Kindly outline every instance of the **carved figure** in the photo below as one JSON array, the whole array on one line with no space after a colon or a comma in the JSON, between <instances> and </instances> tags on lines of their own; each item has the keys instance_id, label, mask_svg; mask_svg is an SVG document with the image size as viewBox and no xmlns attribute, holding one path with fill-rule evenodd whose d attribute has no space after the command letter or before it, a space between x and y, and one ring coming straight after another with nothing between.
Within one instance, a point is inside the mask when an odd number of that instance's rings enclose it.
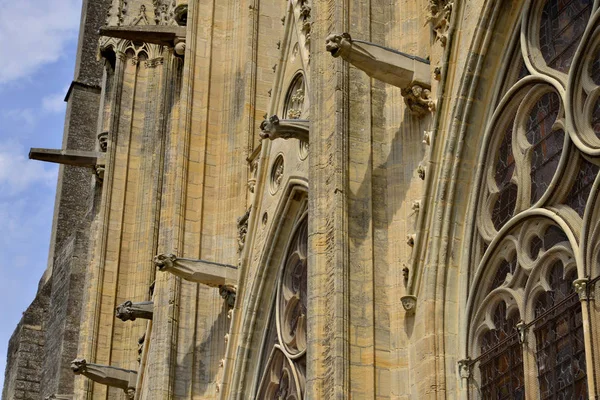
<instances>
[{"instance_id":1,"label":"carved figure","mask_svg":"<svg viewBox=\"0 0 600 400\"><path fill-rule=\"evenodd\" d=\"M404 98L406 105L408 106L412 113L420 117L424 116L429 112L435 111L435 102L431 98L431 94L430 90L423 87L419 85L414 85L409 88L402 89L401 93Z\"/></svg>"},{"instance_id":2,"label":"carved figure","mask_svg":"<svg viewBox=\"0 0 600 400\"><path fill-rule=\"evenodd\" d=\"M98 135L99 146L101 151L104 152L108 151L107 150L108 142L108 136L109 132L107 131L106 131L99 134Z\"/></svg>"},{"instance_id":3,"label":"carved figure","mask_svg":"<svg viewBox=\"0 0 600 400\"><path fill-rule=\"evenodd\" d=\"M416 304L417 300L416 296L408 295L401 297L401 300L403 307L408 315L410 315L414 314L416 308Z\"/></svg>"},{"instance_id":4,"label":"carved figure","mask_svg":"<svg viewBox=\"0 0 600 400\"><path fill-rule=\"evenodd\" d=\"M221 285L223 286L219 286L219 293L222 298L225 299L227 304L229 308L233 308L235 305L237 287L233 285Z\"/></svg>"},{"instance_id":5,"label":"carved figure","mask_svg":"<svg viewBox=\"0 0 600 400\"><path fill-rule=\"evenodd\" d=\"M180 4L175 8L174 13L174 19L178 25L182 26L186 26L187 24L188 5L186 4Z\"/></svg>"},{"instance_id":6,"label":"carved figure","mask_svg":"<svg viewBox=\"0 0 600 400\"><path fill-rule=\"evenodd\" d=\"M127 301L116 307L116 317L124 321L134 321L138 318L143 319L152 319L153 315L153 302L149 301L134 303L131 301Z\"/></svg>"},{"instance_id":7,"label":"carved figure","mask_svg":"<svg viewBox=\"0 0 600 400\"><path fill-rule=\"evenodd\" d=\"M74 359L71 364L71 368L75 375L83 375L95 382L108 386L123 389L129 399L133 399L135 395L137 372L132 370L128 370L120 368L89 363L84 359Z\"/></svg>"},{"instance_id":8,"label":"carved figure","mask_svg":"<svg viewBox=\"0 0 600 400\"><path fill-rule=\"evenodd\" d=\"M260 135L261 139L265 139L274 140L280 138L287 139L294 138L305 142L309 142L309 121L298 119L280 120L275 114L269 118L263 121L260 126L261 131Z\"/></svg>"},{"instance_id":9,"label":"carved figure","mask_svg":"<svg viewBox=\"0 0 600 400\"><path fill-rule=\"evenodd\" d=\"M453 2L448 0L430 0L428 6L429 14L427 18L428 22L430 23L437 40L439 40L442 46L445 47L447 43L447 33L449 28L451 15L453 6Z\"/></svg>"},{"instance_id":10,"label":"carved figure","mask_svg":"<svg viewBox=\"0 0 600 400\"><path fill-rule=\"evenodd\" d=\"M250 207L243 216L239 217L237 221L238 233L238 252L241 253L245 244L246 236L248 229L248 222L250 214L252 207Z\"/></svg>"},{"instance_id":11,"label":"carved figure","mask_svg":"<svg viewBox=\"0 0 600 400\"><path fill-rule=\"evenodd\" d=\"M426 174L425 167L421 165L419 165L417 169L417 173L420 179L423 180L425 179Z\"/></svg>"}]
</instances>

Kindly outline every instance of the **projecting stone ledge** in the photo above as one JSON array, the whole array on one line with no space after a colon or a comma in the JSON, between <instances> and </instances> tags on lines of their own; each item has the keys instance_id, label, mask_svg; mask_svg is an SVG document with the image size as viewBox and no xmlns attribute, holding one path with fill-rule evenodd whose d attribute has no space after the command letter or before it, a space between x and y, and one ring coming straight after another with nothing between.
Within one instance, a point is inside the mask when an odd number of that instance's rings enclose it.
<instances>
[{"instance_id":1,"label":"projecting stone ledge","mask_svg":"<svg viewBox=\"0 0 600 400\"><path fill-rule=\"evenodd\" d=\"M153 317L153 307L154 303L151 301L149 301L134 303L131 301L127 301L116 307L116 318L120 319L125 322L126 321L134 321L138 318L143 319L147 319L151 320Z\"/></svg>"},{"instance_id":2,"label":"projecting stone ledge","mask_svg":"<svg viewBox=\"0 0 600 400\"><path fill-rule=\"evenodd\" d=\"M219 288L220 295L225 299L230 307L233 307L235 301L237 278L238 274L237 267L230 265L217 263L201 260L196 260L183 258L179 258L172 254L160 254L154 257L154 262L159 271L171 273L185 280L210 286Z\"/></svg>"},{"instance_id":3,"label":"projecting stone ledge","mask_svg":"<svg viewBox=\"0 0 600 400\"><path fill-rule=\"evenodd\" d=\"M400 88L407 104L413 113L421 116L435 109L435 103L430 99L431 75L429 61L372 43L359 40L353 40L347 32L342 34L332 34L326 38L326 50L330 52L333 57L340 57L373 78Z\"/></svg>"},{"instance_id":4,"label":"projecting stone ledge","mask_svg":"<svg viewBox=\"0 0 600 400\"><path fill-rule=\"evenodd\" d=\"M280 138L287 139L294 138L309 143L309 120L293 119L285 119L281 120L275 115L274 115L263 121L260 126L261 131L260 135L261 139L267 139L272 140Z\"/></svg>"},{"instance_id":5,"label":"projecting stone ledge","mask_svg":"<svg viewBox=\"0 0 600 400\"><path fill-rule=\"evenodd\" d=\"M66 165L83 167L93 169L99 181L102 181L104 177L105 165L105 153L101 152L76 150L58 149L30 148L29 159L55 163Z\"/></svg>"},{"instance_id":6,"label":"projecting stone ledge","mask_svg":"<svg viewBox=\"0 0 600 400\"><path fill-rule=\"evenodd\" d=\"M29 159L55 163L74 166L93 168L99 165L104 165L105 161L105 154L101 152L74 150L58 149L31 148L29 154Z\"/></svg>"},{"instance_id":7,"label":"projecting stone ledge","mask_svg":"<svg viewBox=\"0 0 600 400\"><path fill-rule=\"evenodd\" d=\"M134 399L135 395L137 376L137 372L132 370L128 370L120 368L89 363L87 363L85 359L74 359L71 364L71 368L75 375L83 375L97 383L112 387L123 389L129 399Z\"/></svg>"},{"instance_id":8,"label":"projecting stone ledge","mask_svg":"<svg viewBox=\"0 0 600 400\"><path fill-rule=\"evenodd\" d=\"M69 394L51 394L53 395L46 396L44 400L71 400L73 399L73 395Z\"/></svg>"}]
</instances>

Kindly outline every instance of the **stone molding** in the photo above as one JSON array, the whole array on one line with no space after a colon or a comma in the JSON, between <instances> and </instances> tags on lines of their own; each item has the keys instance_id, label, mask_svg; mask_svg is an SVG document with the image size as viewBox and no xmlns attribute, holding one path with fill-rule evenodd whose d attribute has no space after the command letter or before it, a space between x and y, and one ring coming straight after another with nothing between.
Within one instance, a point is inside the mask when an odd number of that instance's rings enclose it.
<instances>
[{"instance_id":1,"label":"stone molding","mask_svg":"<svg viewBox=\"0 0 600 400\"><path fill-rule=\"evenodd\" d=\"M134 303L128 300L116 307L116 318L117 318L123 321L134 321L138 318L143 319L147 319L151 320L153 317L153 313L154 303L151 301L147 301Z\"/></svg>"},{"instance_id":2,"label":"stone molding","mask_svg":"<svg viewBox=\"0 0 600 400\"><path fill-rule=\"evenodd\" d=\"M129 399L133 399L135 395L137 376L137 372L132 370L128 370L120 368L96 364L89 363L84 359L74 359L71 364L71 369L75 375L82 375L97 383L112 387L123 389Z\"/></svg>"}]
</instances>

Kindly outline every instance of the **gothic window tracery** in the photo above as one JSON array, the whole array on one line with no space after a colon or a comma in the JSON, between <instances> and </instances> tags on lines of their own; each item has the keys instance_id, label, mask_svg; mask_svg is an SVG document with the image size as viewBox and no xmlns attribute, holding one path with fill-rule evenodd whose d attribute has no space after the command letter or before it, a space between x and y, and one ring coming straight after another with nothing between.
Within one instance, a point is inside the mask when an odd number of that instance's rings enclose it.
<instances>
[{"instance_id":1,"label":"gothic window tracery","mask_svg":"<svg viewBox=\"0 0 600 400\"><path fill-rule=\"evenodd\" d=\"M305 212L294 229L278 276L274 309L271 315L263 350L263 363L257 398L268 400L274 399L295 400L303 399L306 369L306 334L307 296L307 259L308 219Z\"/></svg>"},{"instance_id":2,"label":"gothic window tracery","mask_svg":"<svg viewBox=\"0 0 600 400\"><path fill-rule=\"evenodd\" d=\"M597 197L600 162L600 11L592 0L528 0L526 4L512 55L499 96L485 132L475 223L475 256L468 304L470 308L468 358L472 371L470 390L475 398L502 398L581 399L588 398L588 380L585 353L585 335L595 334L584 330L582 301L572 283L583 278L594 280L598 274L598 257L591 254L598 246Z\"/></svg>"}]
</instances>

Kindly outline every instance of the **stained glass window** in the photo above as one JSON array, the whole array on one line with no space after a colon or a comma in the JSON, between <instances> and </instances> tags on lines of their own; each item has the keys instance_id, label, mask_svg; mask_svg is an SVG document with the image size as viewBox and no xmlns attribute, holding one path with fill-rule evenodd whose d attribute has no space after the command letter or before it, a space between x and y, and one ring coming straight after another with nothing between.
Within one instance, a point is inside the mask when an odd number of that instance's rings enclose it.
<instances>
[{"instance_id":1,"label":"stained glass window","mask_svg":"<svg viewBox=\"0 0 600 400\"><path fill-rule=\"evenodd\" d=\"M481 343L480 371L481 375L481 391L483 399L524 399L524 385L522 351L518 338L518 333L515 326L519 320L518 313L506 318L506 305L503 301L497 305L493 318L495 328L485 333L482 338Z\"/></svg>"},{"instance_id":2,"label":"stained glass window","mask_svg":"<svg viewBox=\"0 0 600 400\"><path fill-rule=\"evenodd\" d=\"M587 399L586 363L585 358L581 304L577 295L572 288L573 274L563 279L563 268L559 261L554 265L549 278L551 289L539 297L535 305L536 320L534 329L537 347L536 356L541 399Z\"/></svg>"},{"instance_id":3,"label":"stained glass window","mask_svg":"<svg viewBox=\"0 0 600 400\"><path fill-rule=\"evenodd\" d=\"M592 191L600 169L600 81L600 29L588 25L599 18L591 0L533 0L526 3L519 28L523 41L516 40L505 50L514 62L507 63L501 77L511 77L501 84L499 93L485 132L481 163L486 167L478 174L481 185L476 225L485 255L476 254L473 274L478 280L473 283L470 294L474 304L471 316L471 365L478 365L479 371L471 391L476 399L519 399L527 397L546 399L588 399L584 333L583 324L581 300L573 288L573 280L585 277L590 266L579 265L581 249L597 249L597 239L581 226L595 226L592 202L598 195ZM586 259L600 259L599 253L585 254ZM523 365L535 366L535 371L524 371ZM533 378L525 383L524 372ZM527 61L527 68L519 63L523 58Z\"/></svg>"}]
</instances>

